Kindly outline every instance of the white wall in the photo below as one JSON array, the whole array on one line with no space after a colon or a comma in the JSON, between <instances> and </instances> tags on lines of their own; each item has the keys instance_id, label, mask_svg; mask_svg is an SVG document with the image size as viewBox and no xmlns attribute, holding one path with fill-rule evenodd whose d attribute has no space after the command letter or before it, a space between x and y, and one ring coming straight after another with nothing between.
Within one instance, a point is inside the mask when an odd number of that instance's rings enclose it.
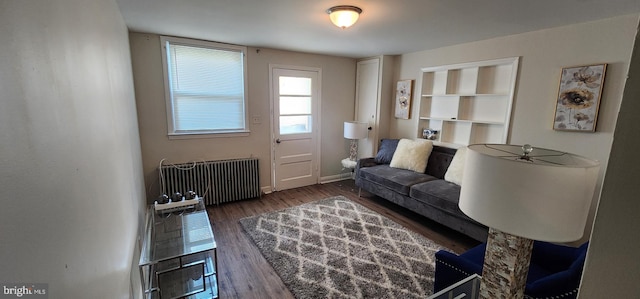
<instances>
[{"instance_id":1,"label":"white wall","mask_svg":"<svg viewBox=\"0 0 640 299\"><path fill-rule=\"evenodd\" d=\"M321 135L321 177L329 177L343 173L340 161L348 156L348 141L343 138L343 121L353 120L355 95L355 59L269 49L260 49L249 47L247 52L249 115L261 117L261 124L250 123L251 134L247 137L226 137L195 139L168 140L161 54L159 36L154 34L130 32L130 39L136 95L145 178L150 199L154 199L159 193L157 169L160 160L165 159L169 163L249 157L257 157L259 161L261 187L271 187L270 139L270 117L269 64L276 64L322 68Z\"/></svg>"},{"instance_id":2,"label":"white wall","mask_svg":"<svg viewBox=\"0 0 640 299\"><path fill-rule=\"evenodd\" d=\"M638 34L626 84L611 151L600 201L598 207L583 277L579 298L638 298L640 291L640 260L637 255L640 250L640 239L638 238L640 202L638 198L640 187L637 180L640 176L640 156L637 149L640 145L640 130L637 123L640 112L640 56L640 34Z\"/></svg>"},{"instance_id":3,"label":"white wall","mask_svg":"<svg viewBox=\"0 0 640 299\"><path fill-rule=\"evenodd\" d=\"M0 215L0 283L49 283L49 298L129 298L131 289L130 275L132 264L137 264L133 257L144 201L144 189L127 31L115 1L91 0L60 0L56 1L0 1L0 91Z\"/></svg>"},{"instance_id":4,"label":"white wall","mask_svg":"<svg viewBox=\"0 0 640 299\"><path fill-rule=\"evenodd\" d=\"M562 150L590 157L602 161L601 180L607 165L618 111L620 104L638 19L638 14L554 28L431 50L405 54L400 57L399 78L406 79L418 79L420 68L441 65L517 56L521 57L513 111L510 144L523 144L528 143L534 146ZM597 126L597 133L582 133L554 131L552 127L560 74L562 67L593 64L608 63L604 88ZM390 136L395 137L408 137L415 138L418 131L415 115L418 115L419 103L412 107L412 120L392 120ZM594 197L590 222L595 211L600 186L597 187ZM582 242L588 238L591 226L588 222Z\"/></svg>"}]
</instances>

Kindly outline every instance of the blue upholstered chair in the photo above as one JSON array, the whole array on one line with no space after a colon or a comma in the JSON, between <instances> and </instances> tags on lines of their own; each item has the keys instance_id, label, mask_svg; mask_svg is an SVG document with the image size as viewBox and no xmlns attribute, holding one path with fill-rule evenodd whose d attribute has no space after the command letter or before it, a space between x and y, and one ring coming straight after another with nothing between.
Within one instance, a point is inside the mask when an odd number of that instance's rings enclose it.
<instances>
[{"instance_id":1,"label":"blue upholstered chair","mask_svg":"<svg viewBox=\"0 0 640 299\"><path fill-rule=\"evenodd\" d=\"M588 242L577 248L553 244L545 242L535 241L533 249L525 291L525 298L531 299L544 298L576 298L588 246ZM458 255L442 250L436 253L436 265L434 293L439 291L475 273L481 275L483 266L486 243L473 248L463 254Z\"/></svg>"}]
</instances>

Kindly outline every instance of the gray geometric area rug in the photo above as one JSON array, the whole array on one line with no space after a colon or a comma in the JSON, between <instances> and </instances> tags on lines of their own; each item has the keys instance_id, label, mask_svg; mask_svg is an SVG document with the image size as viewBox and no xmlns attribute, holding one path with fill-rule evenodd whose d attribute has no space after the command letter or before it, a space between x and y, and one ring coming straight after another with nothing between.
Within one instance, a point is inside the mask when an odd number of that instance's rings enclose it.
<instances>
[{"instance_id":1,"label":"gray geometric area rug","mask_svg":"<svg viewBox=\"0 0 640 299\"><path fill-rule=\"evenodd\" d=\"M435 259L435 252L445 248L354 202L342 196L338 196L256 216L241 219L240 223L262 253L294 295L298 298L424 298L432 294Z\"/></svg>"}]
</instances>

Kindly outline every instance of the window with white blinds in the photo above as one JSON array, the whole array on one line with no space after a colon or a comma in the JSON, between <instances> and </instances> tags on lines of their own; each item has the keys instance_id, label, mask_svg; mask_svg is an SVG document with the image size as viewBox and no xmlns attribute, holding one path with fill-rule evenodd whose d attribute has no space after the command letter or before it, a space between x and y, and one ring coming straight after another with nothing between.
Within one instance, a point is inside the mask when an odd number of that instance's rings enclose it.
<instances>
[{"instance_id":1,"label":"window with white blinds","mask_svg":"<svg viewBox=\"0 0 640 299\"><path fill-rule=\"evenodd\" d=\"M169 135L199 134L232 133L238 133L247 132L246 99L246 68L245 47L171 37L162 37L164 67L168 125Z\"/></svg>"}]
</instances>

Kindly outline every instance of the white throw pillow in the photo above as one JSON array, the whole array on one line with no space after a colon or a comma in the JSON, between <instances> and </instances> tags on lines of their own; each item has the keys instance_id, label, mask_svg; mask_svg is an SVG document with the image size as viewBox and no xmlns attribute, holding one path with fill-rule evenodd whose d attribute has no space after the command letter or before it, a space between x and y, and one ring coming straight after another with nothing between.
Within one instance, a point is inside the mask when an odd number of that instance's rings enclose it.
<instances>
[{"instance_id":1,"label":"white throw pillow","mask_svg":"<svg viewBox=\"0 0 640 299\"><path fill-rule=\"evenodd\" d=\"M413 140L405 139L400 139L389 166L391 167L411 170L417 172L424 173L427 166L429 156L433 148L433 144L430 140L420 139Z\"/></svg>"},{"instance_id":2,"label":"white throw pillow","mask_svg":"<svg viewBox=\"0 0 640 299\"><path fill-rule=\"evenodd\" d=\"M466 157L467 147L462 147L464 148L459 148L454 156L444 177L445 180L456 184L461 185L464 169Z\"/></svg>"}]
</instances>

